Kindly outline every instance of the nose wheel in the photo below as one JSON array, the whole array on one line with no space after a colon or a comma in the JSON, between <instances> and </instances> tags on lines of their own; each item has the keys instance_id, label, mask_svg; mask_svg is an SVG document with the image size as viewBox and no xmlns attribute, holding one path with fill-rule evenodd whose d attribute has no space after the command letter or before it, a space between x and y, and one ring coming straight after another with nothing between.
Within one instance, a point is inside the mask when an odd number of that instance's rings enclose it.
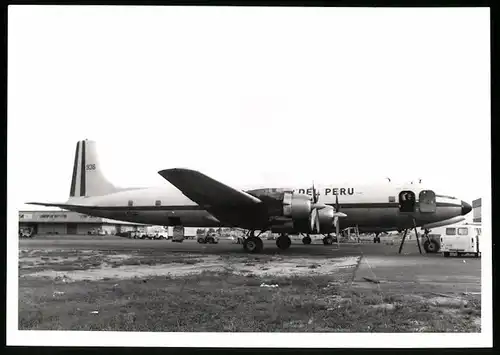
<instances>
[{"instance_id":1,"label":"nose wheel","mask_svg":"<svg viewBox=\"0 0 500 355\"><path fill-rule=\"evenodd\" d=\"M431 239L429 236L430 231L427 229L425 229L424 232L424 236L426 239L426 240L423 245L424 249L427 253L436 253L439 251L440 247L440 246L436 240L435 239Z\"/></svg>"}]
</instances>

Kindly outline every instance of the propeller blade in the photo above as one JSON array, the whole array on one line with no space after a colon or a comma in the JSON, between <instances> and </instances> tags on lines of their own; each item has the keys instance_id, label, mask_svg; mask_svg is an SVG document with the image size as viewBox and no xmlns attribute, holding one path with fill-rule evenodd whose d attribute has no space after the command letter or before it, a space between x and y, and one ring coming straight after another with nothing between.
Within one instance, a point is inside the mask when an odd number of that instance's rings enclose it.
<instances>
[{"instance_id":1,"label":"propeller blade","mask_svg":"<svg viewBox=\"0 0 500 355\"><path fill-rule=\"evenodd\" d=\"M312 204L311 208L314 208L320 210L328 206L323 203L314 203L316 204Z\"/></svg>"},{"instance_id":2,"label":"propeller blade","mask_svg":"<svg viewBox=\"0 0 500 355\"><path fill-rule=\"evenodd\" d=\"M315 214L317 214L317 210L316 209L312 209L310 217L310 230L313 231L315 226Z\"/></svg>"},{"instance_id":3,"label":"propeller blade","mask_svg":"<svg viewBox=\"0 0 500 355\"><path fill-rule=\"evenodd\" d=\"M311 213L310 220L310 230L313 232L319 233L319 217L318 210L315 208L314 208Z\"/></svg>"},{"instance_id":4,"label":"propeller blade","mask_svg":"<svg viewBox=\"0 0 500 355\"><path fill-rule=\"evenodd\" d=\"M315 229L316 233L320 233L320 224L319 213L317 213L316 216L316 223L315 227L316 227ZM316 210L317 212L317 209Z\"/></svg>"},{"instance_id":5,"label":"propeller blade","mask_svg":"<svg viewBox=\"0 0 500 355\"><path fill-rule=\"evenodd\" d=\"M337 220L336 226L336 230L337 244L339 241L340 229L339 229L340 227L338 222L338 218Z\"/></svg>"},{"instance_id":6,"label":"propeller blade","mask_svg":"<svg viewBox=\"0 0 500 355\"><path fill-rule=\"evenodd\" d=\"M336 195L336 204L335 208L336 212L339 212L340 208L339 202L338 199L338 195Z\"/></svg>"},{"instance_id":7,"label":"propeller blade","mask_svg":"<svg viewBox=\"0 0 500 355\"><path fill-rule=\"evenodd\" d=\"M314 184L314 182L313 180L312 187L313 199L312 199L315 204L318 202L318 196L317 196Z\"/></svg>"}]
</instances>

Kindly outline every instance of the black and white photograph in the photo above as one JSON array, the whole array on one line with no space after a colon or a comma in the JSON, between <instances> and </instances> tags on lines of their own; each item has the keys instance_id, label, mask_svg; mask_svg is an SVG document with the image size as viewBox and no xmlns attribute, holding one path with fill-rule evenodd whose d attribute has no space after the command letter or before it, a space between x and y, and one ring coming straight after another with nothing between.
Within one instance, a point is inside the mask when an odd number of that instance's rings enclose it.
<instances>
[{"instance_id":1,"label":"black and white photograph","mask_svg":"<svg viewBox=\"0 0 500 355\"><path fill-rule=\"evenodd\" d=\"M8 7L7 345L283 348L347 348L492 347L492 297L490 11L488 7L432 8L319 7L12 5Z\"/></svg>"}]
</instances>

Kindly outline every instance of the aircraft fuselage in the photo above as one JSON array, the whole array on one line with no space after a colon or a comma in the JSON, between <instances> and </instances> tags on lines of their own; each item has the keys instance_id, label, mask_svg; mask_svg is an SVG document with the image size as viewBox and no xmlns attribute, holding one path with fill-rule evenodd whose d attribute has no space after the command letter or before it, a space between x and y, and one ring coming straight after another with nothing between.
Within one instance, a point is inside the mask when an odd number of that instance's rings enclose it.
<instances>
[{"instance_id":1,"label":"aircraft fuselage","mask_svg":"<svg viewBox=\"0 0 500 355\"><path fill-rule=\"evenodd\" d=\"M391 184L382 184L369 186L342 186L330 185L320 186L316 188L319 201L325 204L335 206L337 197L341 213L345 213L347 217L339 219L341 229L357 226L367 228L401 229L413 227L414 219L418 226L433 222L445 220L462 214L463 208L461 200L436 194L434 212L425 212L420 210L419 193L425 189L420 185L395 186ZM168 226L173 225L181 225L187 227L231 227L213 216L205 209L189 199L173 186L167 186L163 188L145 188L115 192L104 196L84 197L74 199L74 203L78 205L68 209L94 216L139 223ZM399 194L403 191L413 191L416 197L415 210L410 213L401 211L400 207ZM243 189L256 197L280 190L292 190L280 188ZM293 190L298 193L312 194L312 189L308 187L300 187ZM292 234L297 231L286 231Z\"/></svg>"}]
</instances>

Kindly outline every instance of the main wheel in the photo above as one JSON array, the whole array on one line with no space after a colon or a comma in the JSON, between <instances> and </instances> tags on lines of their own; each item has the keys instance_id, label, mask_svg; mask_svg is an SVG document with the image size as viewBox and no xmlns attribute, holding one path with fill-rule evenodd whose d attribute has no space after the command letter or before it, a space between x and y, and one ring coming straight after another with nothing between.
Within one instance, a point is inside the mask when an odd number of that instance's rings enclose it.
<instances>
[{"instance_id":1,"label":"main wheel","mask_svg":"<svg viewBox=\"0 0 500 355\"><path fill-rule=\"evenodd\" d=\"M445 257L449 257L450 255L450 253L448 252L444 252L443 255Z\"/></svg>"},{"instance_id":2,"label":"main wheel","mask_svg":"<svg viewBox=\"0 0 500 355\"><path fill-rule=\"evenodd\" d=\"M432 240L426 240L424 243L424 250L428 253L437 253L437 252L439 248L438 243L434 240L430 239Z\"/></svg>"},{"instance_id":3,"label":"main wheel","mask_svg":"<svg viewBox=\"0 0 500 355\"><path fill-rule=\"evenodd\" d=\"M285 250L289 248L291 244L291 239L287 236L281 236L277 238L276 243L276 244L280 249Z\"/></svg>"},{"instance_id":4,"label":"main wheel","mask_svg":"<svg viewBox=\"0 0 500 355\"><path fill-rule=\"evenodd\" d=\"M307 237L309 236L305 237L302 240L303 244L307 245L311 244L312 241L311 237Z\"/></svg>"},{"instance_id":5,"label":"main wheel","mask_svg":"<svg viewBox=\"0 0 500 355\"><path fill-rule=\"evenodd\" d=\"M333 243L333 238L330 236L326 236L328 237L324 237L323 240L323 244L326 245L332 245Z\"/></svg>"},{"instance_id":6,"label":"main wheel","mask_svg":"<svg viewBox=\"0 0 500 355\"><path fill-rule=\"evenodd\" d=\"M206 238L198 238L198 243L203 244L206 242L205 239Z\"/></svg>"},{"instance_id":7,"label":"main wheel","mask_svg":"<svg viewBox=\"0 0 500 355\"><path fill-rule=\"evenodd\" d=\"M247 238L246 238L243 244L245 251L252 253L256 253L260 252L263 248L263 243L261 239L257 237L249 237Z\"/></svg>"}]
</instances>

